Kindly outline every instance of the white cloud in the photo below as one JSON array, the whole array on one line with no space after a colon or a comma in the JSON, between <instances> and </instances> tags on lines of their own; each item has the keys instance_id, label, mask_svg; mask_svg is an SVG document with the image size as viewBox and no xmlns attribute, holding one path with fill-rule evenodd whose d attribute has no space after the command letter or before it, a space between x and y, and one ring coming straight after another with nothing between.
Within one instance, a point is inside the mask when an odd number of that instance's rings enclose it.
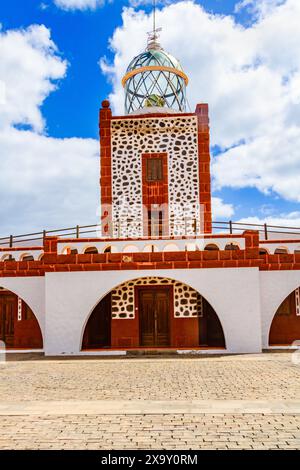
<instances>
[{"instance_id":1,"label":"white cloud","mask_svg":"<svg viewBox=\"0 0 300 470\"><path fill-rule=\"evenodd\" d=\"M0 182L0 234L4 236L10 233L28 232L45 228L96 222L96 211L99 198L98 191L99 143L92 139L57 139L44 136L45 124L40 108L46 98L56 87L56 81L65 76L67 65L60 55L50 36L50 31L44 26L33 25L26 29L0 32L0 95L0 157L1 161ZM14 126L18 124L28 126L28 131L20 130Z\"/></svg>"},{"instance_id":2,"label":"white cloud","mask_svg":"<svg viewBox=\"0 0 300 470\"><path fill-rule=\"evenodd\" d=\"M0 104L0 129L16 124L26 124L33 127L36 131L41 132L45 124L39 108L45 99L56 87L57 80L65 76L67 64L57 53L57 49L50 37L50 32L44 25L34 25L24 30L10 30L6 32L0 32L0 82L5 90L5 103Z\"/></svg>"},{"instance_id":3,"label":"white cloud","mask_svg":"<svg viewBox=\"0 0 300 470\"><path fill-rule=\"evenodd\" d=\"M44 136L28 131L20 131L12 128L0 133L1 162L0 183L0 209L1 235L39 230L45 228L55 228L86 224L97 223L96 211L99 199L98 173L99 163L99 146L97 140L76 138L66 139L57 139Z\"/></svg>"},{"instance_id":4,"label":"white cloud","mask_svg":"<svg viewBox=\"0 0 300 470\"><path fill-rule=\"evenodd\" d=\"M212 197L212 217L214 221L217 221L225 219L226 220L231 218L234 214L234 209L233 205L228 203L224 203L222 199L218 197Z\"/></svg>"},{"instance_id":5,"label":"white cloud","mask_svg":"<svg viewBox=\"0 0 300 470\"><path fill-rule=\"evenodd\" d=\"M223 154L213 160L214 187L242 187L253 186L264 192L275 191L286 199L300 201L300 189L297 178L300 168L300 58L299 54L300 32L300 0L270 1L251 1L256 12L260 12L249 27L240 26L231 16L209 14L199 5L191 1L180 2L165 7L157 12L157 25L163 27L161 42L165 49L181 60L184 69L189 76L188 98L193 111L197 102L209 102L210 110L212 144L220 147ZM111 40L111 46L115 53L112 65L102 59L100 63L103 70L109 77L114 87L110 99L116 114L123 113L123 89L120 82L131 59L145 48L146 32L151 29L151 17L143 12L128 8L123 11L123 25L116 29Z\"/></svg>"},{"instance_id":6,"label":"white cloud","mask_svg":"<svg viewBox=\"0 0 300 470\"><path fill-rule=\"evenodd\" d=\"M278 6L284 4L286 0L242 0L235 5L235 12L239 12L244 9L248 10L249 13L254 14L257 18L265 16L269 14Z\"/></svg>"},{"instance_id":7,"label":"white cloud","mask_svg":"<svg viewBox=\"0 0 300 470\"><path fill-rule=\"evenodd\" d=\"M135 8L138 7L148 5L153 5L153 0L129 0L129 5ZM157 0L156 4L159 5L167 5L173 3L180 0Z\"/></svg>"},{"instance_id":8,"label":"white cloud","mask_svg":"<svg viewBox=\"0 0 300 470\"><path fill-rule=\"evenodd\" d=\"M273 239L292 238L298 238L299 234L300 220L300 211L294 211L265 217L262 219L259 217L244 217L236 222L247 224L252 224L247 228L255 230L260 230L262 239L264 236L264 227L261 226L267 223L268 238L269 240Z\"/></svg>"},{"instance_id":9,"label":"white cloud","mask_svg":"<svg viewBox=\"0 0 300 470\"><path fill-rule=\"evenodd\" d=\"M261 224L265 223L276 226L276 225L281 226L290 226L294 225L295 226L300 227L300 211L296 211L288 213L283 213L278 215L268 216L262 219L256 216L246 217L240 219L239 222L248 223Z\"/></svg>"},{"instance_id":10,"label":"white cloud","mask_svg":"<svg viewBox=\"0 0 300 470\"><path fill-rule=\"evenodd\" d=\"M54 2L56 6L65 10L86 10L88 9L95 10L97 7L102 6L105 4L105 0L54 0Z\"/></svg>"}]
</instances>

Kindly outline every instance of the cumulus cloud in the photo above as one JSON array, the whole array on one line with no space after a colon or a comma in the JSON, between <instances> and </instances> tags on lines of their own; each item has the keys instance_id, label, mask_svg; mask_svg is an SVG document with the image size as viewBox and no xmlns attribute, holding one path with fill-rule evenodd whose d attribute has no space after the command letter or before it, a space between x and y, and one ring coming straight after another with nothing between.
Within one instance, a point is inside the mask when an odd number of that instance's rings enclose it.
<instances>
[{"instance_id":1,"label":"cumulus cloud","mask_svg":"<svg viewBox=\"0 0 300 470\"><path fill-rule=\"evenodd\" d=\"M250 13L255 15L257 17L261 17L266 15L273 11L275 7L284 4L286 0L240 0L235 6L235 12L239 12L245 9Z\"/></svg>"},{"instance_id":2,"label":"cumulus cloud","mask_svg":"<svg viewBox=\"0 0 300 470\"><path fill-rule=\"evenodd\" d=\"M10 125L23 124L31 126L36 131L41 132L45 124L41 113L40 107L45 99L56 87L57 81L65 76L67 64L57 53L57 49L50 36L50 32L44 25L33 25L26 29L16 30L10 30L6 32L0 32L0 80L2 92L2 99L0 103L0 130Z\"/></svg>"},{"instance_id":3,"label":"cumulus cloud","mask_svg":"<svg viewBox=\"0 0 300 470\"><path fill-rule=\"evenodd\" d=\"M294 225L296 227L300 227L300 211L296 211L288 213L282 213L278 215L274 216L269 216L262 218L255 216L241 218L238 222L249 223L258 224L262 224L266 223L270 225L279 226L284 226L282 227L290 226Z\"/></svg>"},{"instance_id":4,"label":"cumulus cloud","mask_svg":"<svg viewBox=\"0 0 300 470\"><path fill-rule=\"evenodd\" d=\"M87 9L95 10L97 7L102 6L105 4L105 0L54 0L55 5L60 8L66 10L89 10Z\"/></svg>"},{"instance_id":5,"label":"cumulus cloud","mask_svg":"<svg viewBox=\"0 0 300 470\"><path fill-rule=\"evenodd\" d=\"M231 16L210 14L193 1L182 1L162 8L157 14L157 25L163 27L161 42L165 49L181 60L184 69L189 76L188 99L193 111L197 102L208 102L210 108L212 145L220 149L221 154L214 158L213 172L215 189L227 186L238 188L252 186L266 193L275 192L287 199L300 201L300 191L297 178L300 167L300 69L299 45L300 41L300 0L286 0L280 1L254 0L242 3L255 9L256 14L249 27L242 26ZM144 12L126 8L123 13L123 25L116 29L111 40L111 48L115 52L114 61L110 64L103 58L99 64L111 81L113 88L110 99L116 113L123 113L123 90L120 82L128 64L133 57L143 50L146 42L145 33L151 29L151 17Z\"/></svg>"},{"instance_id":6,"label":"cumulus cloud","mask_svg":"<svg viewBox=\"0 0 300 470\"><path fill-rule=\"evenodd\" d=\"M275 216L269 216L262 218L256 216L241 218L238 222L245 224L253 224L250 226L254 229L260 230L263 234L265 228L259 227L266 223L268 227L268 239L277 238L293 238L293 235L289 235L288 233L293 234L299 234L300 220L300 211L295 211L288 213L282 213ZM290 229L286 230L287 226ZM282 234L286 231L285 235ZM283 231L281 227L284 227ZM293 232L293 228L295 229ZM254 227L251 226L254 225Z\"/></svg>"},{"instance_id":7,"label":"cumulus cloud","mask_svg":"<svg viewBox=\"0 0 300 470\"><path fill-rule=\"evenodd\" d=\"M99 198L98 182L99 150L97 141L90 139L71 138L67 139L57 139L48 137L29 131L21 131L11 128L5 132L0 132L1 163L0 182L0 207L1 235L12 233L29 232L37 230L77 225L97 223L96 209Z\"/></svg>"},{"instance_id":8,"label":"cumulus cloud","mask_svg":"<svg viewBox=\"0 0 300 470\"><path fill-rule=\"evenodd\" d=\"M232 204L226 203L220 198L218 197L212 197L212 216L213 220L218 221L224 219L226 220L231 218L234 214L234 208Z\"/></svg>"},{"instance_id":9,"label":"cumulus cloud","mask_svg":"<svg viewBox=\"0 0 300 470\"><path fill-rule=\"evenodd\" d=\"M1 165L0 180L0 209L1 235L24 232L61 225L96 222L96 212L98 197L98 142L92 139L56 139L45 136L45 124L40 108L46 98L57 86L57 81L66 75L67 63L62 59L56 46L51 39L50 32L45 26L34 25L26 29L0 32L0 146ZM28 130L22 130L25 125Z\"/></svg>"}]
</instances>

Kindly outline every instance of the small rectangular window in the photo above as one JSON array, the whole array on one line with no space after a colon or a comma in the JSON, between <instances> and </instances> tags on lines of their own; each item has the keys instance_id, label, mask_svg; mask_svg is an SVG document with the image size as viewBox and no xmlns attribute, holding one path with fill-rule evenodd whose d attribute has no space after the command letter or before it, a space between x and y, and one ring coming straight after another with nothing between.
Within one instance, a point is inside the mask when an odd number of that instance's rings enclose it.
<instances>
[{"instance_id":1,"label":"small rectangular window","mask_svg":"<svg viewBox=\"0 0 300 470\"><path fill-rule=\"evenodd\" d=\"M163 178L163 162L162 158L147 158L146 163L147 161L147 181L161 181Z\"/></svg>"}]
</instances>

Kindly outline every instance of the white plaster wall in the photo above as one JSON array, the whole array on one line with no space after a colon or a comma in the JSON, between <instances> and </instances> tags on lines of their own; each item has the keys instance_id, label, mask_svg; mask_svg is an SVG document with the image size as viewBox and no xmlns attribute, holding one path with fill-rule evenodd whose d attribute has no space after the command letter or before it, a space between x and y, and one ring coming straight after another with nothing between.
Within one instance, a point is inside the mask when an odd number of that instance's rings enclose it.
<instances>
[{"instance_id":1,"label":"white plaster wall","mask_svg":"<svg viewBox=\"0 0 300 470\"><path fill-rule=\"evenodd\" d=\"M0 286L9 290L24 300L32 310L36 317L42 332L43 341L46 341L44 336L45 332L45 278L40 276L38 277L6 277L0 278Z\"/></svg>"},{"instance_id":2,"label":"white plaster wall","mask_svg":"<svg viewBox=\"0 0 300 470\"><path fill-rule=\"evenodd\" d=\"M278 308L285 298L293 291L300 286L300 270L287 270L283 271L263 271L259 272L261 289L261 305L262 327L262 340L263 348L267 348L269 344L269 334L272 321L275 314Z\"/></svg>"},{"instance_id":3,"label":"white plaster wall","mask_svg":"<svg viewBox=\"0 0 300 470\"><path fill-rule=\"evenodd\" d=\"M227 268L221 269L160 270L161 276L183 282L200 292L211 304L217 313L222 324L228 353L253 353L261 351L261 329L260 306L259 272L257 268ZM153 276L153 270L136 271L84 272L46 273L46 332L45 351L46 355L65 354L76 354L80 352L83 332L87 320L95 305L111 290L123 282L141 277Z\"/></svg>"}]
</instances>

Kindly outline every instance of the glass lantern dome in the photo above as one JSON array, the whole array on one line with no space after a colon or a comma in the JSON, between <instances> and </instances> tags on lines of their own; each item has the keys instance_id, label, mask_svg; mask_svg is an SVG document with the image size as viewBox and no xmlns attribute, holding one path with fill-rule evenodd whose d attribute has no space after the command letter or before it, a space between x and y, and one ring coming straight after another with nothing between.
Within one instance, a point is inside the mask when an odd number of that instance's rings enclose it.
<instances>
[{"instance_id":1,"label":"glass lantern dome","mask_svg":"<svg viewBox=\"0 0 300 470\"><path fill-rule=\"evenodd\" d=\"M168 108L175 111L184 112L186 109L186 86L188 83L188 78L183 71L179 61L162 49L157 41L157 35L155 34L149 38L147 50L135 57L128 66L126 73L122 80L122 83L125 90L125 113L128 114L144 108L158 107L163 108Z\"/></svg>"}]
</instances>

